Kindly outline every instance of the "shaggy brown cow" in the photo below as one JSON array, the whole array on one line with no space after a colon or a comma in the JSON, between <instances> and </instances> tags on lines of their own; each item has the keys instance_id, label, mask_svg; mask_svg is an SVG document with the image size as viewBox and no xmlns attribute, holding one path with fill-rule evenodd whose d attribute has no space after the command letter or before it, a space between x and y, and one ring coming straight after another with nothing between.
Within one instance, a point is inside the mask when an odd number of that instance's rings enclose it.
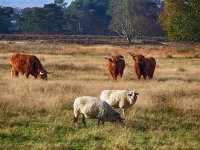
<instances>
[{"instance_id":1,"label":"shaggy brown cow","mask_svg":"<svg viewBox=\"0 0 200 150\"><path fill-rule=\"evenodd\" d=\"M134 67L136 75L139 80L141 79L141 77L142 75L145 80L146 80L147 75L149 79L152 79L153 78L154 70L155 72L156 61L153 57L149 57L145 58L145 56L141 55L140 54L136 55L132 53L129 54L133 57L133 58L135 62L135 66Z\"/></svg>"},{"instance_id":2,"label":"shaggy brown cow","mask_svg":"<svg viewBox=\"0 0 200 150\"><path fill-rule=\"evenodd\" d=\"M122 79L124 68L125 70L125 60L123 56L121 55L117 55L113 56L109 58L104 58L109 60L108 65L108 67L109 71L113 78L113 80L117 80L118 74Z\"/></svg>"},{"instance_id":3,"label":"shaggy brown cow","mask_svg":"<svg viewBox=\"0 0 200 150\"><path fill-rule=\"evenodd\" d=\"M32 55L21 54L17 53L18 54L13 54L11 57L11 63L12 67L11 74L13 77L18 77L19 71L23 75L25 74L27 78L28 78L30 74L34 76L36 78L40 79L47 80L47 73L51 73L45 70L42 65L38 58L36 56Z\"/></svg>"}]
</instances>

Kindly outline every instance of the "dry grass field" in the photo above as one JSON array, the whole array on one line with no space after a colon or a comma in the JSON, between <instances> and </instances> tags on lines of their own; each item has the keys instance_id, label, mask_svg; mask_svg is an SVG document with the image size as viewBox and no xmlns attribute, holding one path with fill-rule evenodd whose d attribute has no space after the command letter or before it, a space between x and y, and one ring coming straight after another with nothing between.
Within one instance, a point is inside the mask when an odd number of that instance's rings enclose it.
<instances>
[{"instance_id":1,"label":"dry grass field","mask_svg":"<svg viewBox=\"0 0 200 150\"><path fill-rule=\"evenodd\" d=\"M90 46L59 44L45 44L34 42L14 42L0 41L0 149L15 150L31 149L35 150L42 149L55 149L59 150L64 149L90 149L94 150L105 149L174 149L200 149L200 48L200 44L183 44L169 43L169 45L161 45L153 46L147 45L125 46L96 45ZM124 124L118 125L107 123L103 126L97 126L97 120L86 120L88 126L84 128L80 121L79 127L74 128L72 123L73 117L73 102L76 97L86 95L98 97L103 89L121 89L134 90L138 92L139 96L135 105L126 112ZM12 78L10 74L11 67L10 62L10 56L17 52L25 53L37 55L46 70L51 71L56 71L52 74L48 75L48 81L37 80L32 77L28 79L24 76L19 75L19 78ZM140 81L136 80L133 71L133 61L129 53L130 52L145 54L150 50L149 56L155 56L157 63L154 80ZM124 78L113 81L107 69L105 57L120 53L127 58Z\"/></svg>"}]
</instances>

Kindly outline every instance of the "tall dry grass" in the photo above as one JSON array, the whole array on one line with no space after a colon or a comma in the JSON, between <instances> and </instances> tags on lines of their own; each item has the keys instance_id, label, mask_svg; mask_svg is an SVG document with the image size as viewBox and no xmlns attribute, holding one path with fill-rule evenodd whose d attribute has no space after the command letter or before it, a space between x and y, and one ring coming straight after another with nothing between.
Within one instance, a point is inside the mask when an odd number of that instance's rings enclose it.
<instances>
[{"instance_id":1,"label":"tall dry grass","mask_svg":"<svg viewBox=\"0 0 200 150\"><path fill-rule=\"evenodd\" d=\"M159 110L166 107L177 109L184 113L191 112L195 112L199 113L200 101L200 61L199 57L200 52L196 50L181 51L175 47L168 49L167 46L117 46L103 45L89 46L71 45L57 44L57 45L26 42L18 42L11 44L4 42L0 42L0 118L4 118L4 120L22 120L28 118L37 118L42 114L47 122L53 118L53 124L71 126L73 115L73 102L76 97L86 95L99 97L102 90L107 89L121 89L134 90L140 93L137 101L133 108L129 109L126 115L125 126L117 131L118 138L113 138L117 128L111 124L103 129L97 129L90 126L88 130L90 136L80 129L76 135L73 135L71 140L85 138L94 139L98 141L99 136L105 138L103 143L93 145L95 149L106 147L110 149L114 148L118 149L132 149L134 144L130 140L134 133L131 131L138 128L134 126L137 116L141 115L147 111L153 111L158 108L160 114L166 113ZM48 71L55 71L55 73L48 75L48 81L35 80L32 76L28 79L20 75L19 78L12 78L10 74L11 65L10 64L10 56L17 52L22 52L36 55L44 66ZM142 53L143 54L147 53L151 48L151 52L147 55L156 57L157 64L154 78L153 80L141 81L136 80L133 71L133 61L128 52ZM104 57L119 53L127 57L125 70L123 79L118 79L117 81L113 81L107 69L107 63ZM1 132L11 133L15 128L2 125ZM184 141L178 141L170 145L180 148L184 145ZM155 141L151 141L150 146L152 143L155 147L160 142L156 138L156 133L152 130L155 135ZM196 148L195 142L189 144ZM136 145L141 143L136 140ZM168 143L166 148L171 147ZM121 141L121 147L118 141ZM46 147L44 145L38 148ZM199 132L199 129L194 133ZM160 133L162 130L158 130Z\"/></svg>"}]
</instances>

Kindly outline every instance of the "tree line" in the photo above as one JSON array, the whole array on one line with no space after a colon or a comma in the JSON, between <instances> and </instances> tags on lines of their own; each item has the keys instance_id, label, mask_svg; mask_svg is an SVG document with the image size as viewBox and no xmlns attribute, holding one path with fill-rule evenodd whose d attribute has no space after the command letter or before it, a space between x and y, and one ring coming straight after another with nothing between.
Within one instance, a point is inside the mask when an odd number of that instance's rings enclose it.
<instances>
[{"instance_id":1,"label":"tree line","mask_svg":"<svg viewBox=\"0 0 200 150\"><path fill-rule=\"evenodd\" d=\"M51 34L74 35L125 35L129 38L137 36L167 36L169 40L176 41L200 41L200 2L193 0L116 0L75 0L69 5L66 4L64 0L54 0L54 3L46 4L42 7L25 8L23 9L0 6L0 35L5 33L10 34L14 33L25 34Z\"/></svg>"}]
</instances>

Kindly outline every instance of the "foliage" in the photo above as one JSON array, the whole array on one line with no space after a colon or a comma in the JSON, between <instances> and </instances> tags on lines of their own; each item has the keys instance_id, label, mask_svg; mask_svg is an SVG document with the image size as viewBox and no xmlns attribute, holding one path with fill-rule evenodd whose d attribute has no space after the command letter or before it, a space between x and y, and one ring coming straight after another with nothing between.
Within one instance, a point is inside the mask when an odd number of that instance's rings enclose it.
<instances>
[{"instance_id":1,"label":"foliage","mask_svg":"<svg viewBox=\"0 0 200 150\"><path fill-rule=\"evenodd\" d=\"M67 22L67 30L72 34L102 34L106 35L108 33L108 29L107 28L110 21L110 17L106 14L109 1L107 0L75 0L77 1L73 1L69 7L65 10L65 15Z\"/></svg>"},{"instance_id":2,"label":"foliage","mask_svg":"<svg viewBox=\"0 0 200 150\"><path fill-rule=\"evenodd\" d=\"M56 5L57 4L47 4L42 8L29 8L25 9L22 11L21 20L20 25L21 23L21 27L20 29L22 33L41 34L63 34L64 29L63 28L64 21L63 18L63 12L61 7Z\"/></svg>"},{"instance_id":3,"label":"foliage","mask_svg":"<svg viewBox=\"0 0 200 150\"><path fill-rule=\"evenodd\" d=\"M162 31L156 23L157 19L157 13L159 10L158 5L157 7L157 2L153 0L112 0L110 4L109 13L112 16L112 20L110 25L110 29L113 31L120 31L125 30L128 34L133 35L143 35L147 36L162 35Z\"/></svg>"},{"instance_id":4,"label":"foliage","mask_svg":"<svg viewBox=\"0 0 200 150\"><path fill-rule=\"evenodd\" d=\"M0 34L3 33L10 33L11 31L10 26L11 28L11 16L13 13L13 8L9 7L4 7L0 6Z\"/></svg>"},{"instance_id":5,"label":"foliage","mask_svg":"<svg viewBox=\"0 0 200 150\"><path fill-rule=\"evenodd\" d=\"M15 22L14 26L18 33L41 34L85 34L92 35L90 34L103 35L113 35L113 33L117 31L118 32L126 31L122 33L130 35L129 38L133 35L145 35L149 36L162 35L161 29L156 25L157 17L157 12L159 9L159 0L75 0L68 6L64 0L54 0L54 3L44 5L44 7L38 8L25 8L19 11L20 12L15 11L12 18ZM2 22L4 26L5 33L7 33L6 25Z\"/></svg>"},{"instance_id":6,"label":"foliage","mask_svg":"<svg viewBox=\"0 0 200 150\"><path fill-rule=\"evenodd\" d=\"M200 3L194 0L189 1L183 0L165 0L165 5L164 10L161 14L160 12L160 17L159 21L161 25L166 32L169 39L175 41L200 41Z\"/></svg>"}]
</instances>

